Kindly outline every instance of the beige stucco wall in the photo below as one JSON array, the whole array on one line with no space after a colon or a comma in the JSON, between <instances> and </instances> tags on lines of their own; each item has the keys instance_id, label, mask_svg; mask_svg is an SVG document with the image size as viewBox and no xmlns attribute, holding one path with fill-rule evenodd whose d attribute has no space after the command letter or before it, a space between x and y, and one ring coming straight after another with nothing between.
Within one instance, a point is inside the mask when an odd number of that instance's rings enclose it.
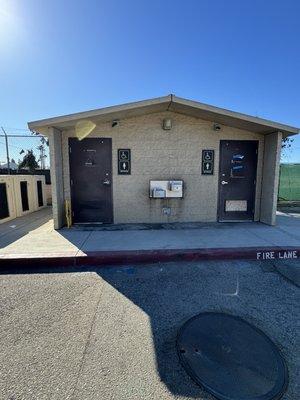
<instances>
[{"instance_id":1,"label":"beige stucco wall","mask_svg":"<svg viewBox=\"0 0 300 400\"><path fill-rule=\"evenodd\" d=\"M49 147L50 159L50 163L52 198L53 217L54 225L54 229L59 229L65 222L64 201L65 197L63 177L63 158L62 133L57 129L51 127L48 129Z\"/></svg>"},{"instance_id":2,"label":"beige stucco wall","mask_svg":"<svg viewBox=\"0 0 300 400\"><path fill-rule=\"evenodd\" d=\"M18 175L0 175L0 183L6 184L7 201L8 201L9 216L6 218L0 220L0 224L8 221L15 218L20 217L41 209L38 204L37 181L42 180L42 185L43 197L45 200L45 177L42 175ZM27 182L28 205L29 207L27 211L23 211L22 204L22 200L20 184L22 182Z\"/></svg>"},{"instance_id":3,"label":"beige stucco wall","mask_svg":"<svg viewBox=\"0 0 300 400\"><path fill-rule=\"evenodd\" d=\"M51 184L45 184L45 200L47 205L52 205L52 189Z\"/></svg>"},{"instance_id":4,"label":"beige stucco wall","mask_svg":"<svg viewBox=\"0 0 300 400\"><path fill-rule=\"evenodd\" d=\"M6 184L6 189L8 206L9 216L0 220L0 224L8 221L17 217L17 209L16 204L15 187L14 182L15 180L13 175L0 175L0 183L5 184Z\"/></svg>"},{"instance_id":5,"label":"beige stucco wall","mask_svg":"<svg viewBox=\"0 0 300 400\"><path fill-rule=\"evenodd\" d=\"M261 199L260 221L266 223L270 225L275 225L276 221L276 214L278 193L279 177L280 160L282 139L282 135L279 131L265 136L265 149L263 165L263 185Z\"/></svg>"},{"instance_id":6,"label":"beige stucco wall","mask_svg":"<svg viewBox=\"0 0 300 400\"><path fill-rule=\"evenodd\" d=\"M88 137L112 137L113 164L113 193L114 223L153 222L160 222L217 221L219 155L219 146L220 140L259 140L259 145L256 196L255 219L259 219L262 167L264 139L263 135L230 127L224 126L217 132L212 129L213 123L184 115L171 112L162 112L121 120L119 126L112 128L111 123L99 124ZM149 199L149 179L157 180L184 179L184 199ZM62 140L63 190L65 199L70 199L68 138L77 136L74 130L62 131ZM117 174L117 148L130 148L132 160L132 175L122 176ZM213 176L201 176L201 157L202 149L215 149L215 172ZM167 117L172 117L173 126L170 131L166 131L161 128L162 120ZM162 207L171 207L171 215L167 216L162 213Z\"/></svg>"}]
</instances>

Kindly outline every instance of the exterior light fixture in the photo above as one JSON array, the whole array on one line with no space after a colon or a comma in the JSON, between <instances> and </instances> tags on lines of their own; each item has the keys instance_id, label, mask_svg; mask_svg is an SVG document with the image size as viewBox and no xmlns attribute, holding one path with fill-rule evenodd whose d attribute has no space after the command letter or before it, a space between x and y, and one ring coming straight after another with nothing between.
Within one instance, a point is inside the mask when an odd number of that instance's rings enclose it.
<instances>
[{"instance_id":1,"label":"exterior light fixture","mask_svg":"<svg viewBox=\"0 0 300 400\"><path fill-rule=\"evenodd\" d=\"M219 124L215 123L214 122L213 129L215 131L220 131L221 130L221 126Z\"/></svg>"},{"instance_id":2,"label":"exterior light fixture","mask_svg":"<svg viewBox=\"0 0 300 400\"><path fill-rule=\"evenodd\" d=\"M116 119L112 121L112 125L111 125L113 128L119 125L120 121L117 119Z\"/></svg>"},{"instance_id":3,"label":"exterior light fixture","mask_svg":"<svg viewBox=\"0 0 300 400\"><path fill-rule=\"evenodd\" d=\"M162 128L165 130L171 130L172 126L172 120L169 118L167 118L163 120Z\"/></svg>"}]
</instances>

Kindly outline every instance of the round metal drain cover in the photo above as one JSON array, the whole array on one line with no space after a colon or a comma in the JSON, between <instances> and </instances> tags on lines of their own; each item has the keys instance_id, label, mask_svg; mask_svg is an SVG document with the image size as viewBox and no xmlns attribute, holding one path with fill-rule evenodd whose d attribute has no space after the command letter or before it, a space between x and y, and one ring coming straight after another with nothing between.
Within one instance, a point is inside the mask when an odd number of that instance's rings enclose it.
<instances>
[{"instance_id":1,"label":"round metal drain cover","mask_svg":"<svg viewBox=\"0 0 300 400\"><path fill-rule=\"evenodd\" d=\"M279 399L285 391L288 378L286 365L275 344L261 331L244 320L238 317L222 313L207 312L197 315L186 322L179 331L177 341L178 354L183 365L187 372L198 384L219 399L224 400L264 400Z\"/></svg>"}]
</instances>

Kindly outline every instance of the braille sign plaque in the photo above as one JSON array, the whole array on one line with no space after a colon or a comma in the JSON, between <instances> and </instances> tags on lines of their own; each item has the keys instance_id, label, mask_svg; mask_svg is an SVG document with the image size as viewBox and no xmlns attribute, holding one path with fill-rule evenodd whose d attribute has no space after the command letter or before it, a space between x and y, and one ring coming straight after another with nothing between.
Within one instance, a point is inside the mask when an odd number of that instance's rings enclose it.
<instances>
[{"instance_id":1,"label":"braille sign plaque","mask_svg":"<svg viewBox=\"0 0 300 400\"><path fill-rule=\"evenodd\" d=\"M213 175L214 171L214 150L202 150L202 175Z\"/></svg>"},{"instance_id":2,"label":"braille sign plaque","mask_svg":"<svg viewBox=\"0 0 300 400\"><path fill-rule=\"evenodd\" d=\"M131 153L130 149L118 149L118 174L121 175L127 175L131 174Z\"/></svg>"}]
</instances>

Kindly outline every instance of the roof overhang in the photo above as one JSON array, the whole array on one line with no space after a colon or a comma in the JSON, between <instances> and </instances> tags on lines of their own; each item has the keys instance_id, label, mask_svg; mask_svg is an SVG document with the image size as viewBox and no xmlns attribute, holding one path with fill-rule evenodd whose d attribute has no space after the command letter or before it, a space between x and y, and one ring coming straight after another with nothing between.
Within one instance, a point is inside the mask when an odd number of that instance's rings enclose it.
<instances>
[{"instance_id":1,"label":"roof overhang","mask_svg":"<svg viewBox=\"0 0 300 400\"><path fill-rule=\"evenodd\" d=\"M163 97L108 107L46 119L30 122L28 124L29 129L36 132L47 135L48 127L54 127L60 130L70 129L74 127L78 121L85 120L89 120L97 124L114 120L134 117L142 115L165 111L171 111L210 121L224 125L230 126L258 133L267 134L277 131L281 131L284 137L297 134L299 133L299 128L294 127L260 118L228 110L198 102L177 97L173 95L169 95Z\"/></svg>"}]
</instances>

